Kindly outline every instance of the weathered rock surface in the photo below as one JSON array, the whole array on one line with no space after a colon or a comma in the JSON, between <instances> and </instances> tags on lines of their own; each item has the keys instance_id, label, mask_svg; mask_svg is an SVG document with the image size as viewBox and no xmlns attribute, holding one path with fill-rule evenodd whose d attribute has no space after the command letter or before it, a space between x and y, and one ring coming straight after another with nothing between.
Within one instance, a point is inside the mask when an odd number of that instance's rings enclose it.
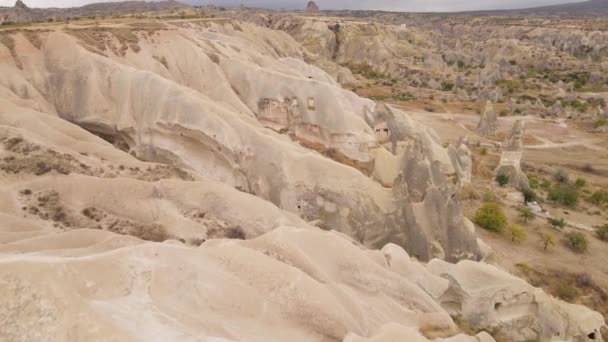
<instances>
[{"instance_id":1,"label":"weathered rock surface","mask_svg":"<svg viewBox=\"0 0 608 342\"><path fill-rule=\"evenodd\" d=\"M86 29L41 33L44 44L38 50L25 37L15 33L17 58L3 49L3 74L10 75L1 81L1 91L18 105L13 112L29 108L68 120L90 131L122 144L124 150L143 160L172 164L211 180L222 182L265 199L309 221L322 221L322 226L340 230L368 246L380 247L389 242L398 243L423 260L438 256L453 260L480 257L474 234L463 227L458 202L451 197L456 188L446 179L455 173L450 157L434 134L395 109L377 108L375 103L342 89L326 73L302 61L302 50L292 38L283 33L243 23L202 23L196 24L185 23L177 30L159 30L149 36L142 31L135 52L128 46L117 52L88 40ZM108 29L104 36L120 45L112 30ZM75 68L89 70L88 75L69 72ZM435 220L437 210L447 219ZM179 56L165 52L180 50ZM32 75L49 75L42 78Z\"/></svg>"},{"instance_id":2,"label":"weathered rock surface","mask_svg":"<svg viewBox=\"0 0 608 342\"><path fill-rule=\"evenodd\" d=\"M518 306L515 316L490 314L482 321L471 308L476 302L497 298L484 284L501 284L511 295L530 288L498 270L487 271L483 264L418 263L438 256L452 262L483 257L472 223L462 215L453 177L466 177L467 151L461 146L451 151L442 147L436 134L396 108L359 97L341 88L331 75L305 62L306 50L285 33L246 23L220 19L162 24L56 27L44 32L1 32L15 45L0 45L0 188L0 318L0 332L9 340L103 340L346 341L373 340L492 341L489 335L463 336L450 314L459 311L467 324L506 335L518 341L534 335L518 319L522 315L536 326L539 338L560 332L566 339L595 333L604 322L588 309L534 296L541 310ZM461 308L444 299L455 291L452 282L440 277L445 273L456 279L465 296L454 298ZM478 273L491 274L476 283Z\"/></svg>"},{"instance_id":3,"label":"weathered rock surface","mask_svg":"<svg viewBox=\"0 0 608 342\"><path fill-rule=\"evenodd\" d=\"M523 151L524 121L520 120L516 120L513 126L502 145L502 151L499 165L494 172L497 175L503 175L508 177L510 184L521 191L529 189L529 182L527 177L521 168L521 162Z\"/></svg>"},{"instance_id":4,"label":"weathered rock surface","mask_svg":"<svg viewBox=\"0 0 608 342\"><path fill-rule=\"evenodd\" d=\"M498 129L498 120L497 115L494 109L492 102L488 100L486 104L485 108L481 115L477 128L477 133L483 136L492 136L496 134Z\"/></svg>"}]
</instances>

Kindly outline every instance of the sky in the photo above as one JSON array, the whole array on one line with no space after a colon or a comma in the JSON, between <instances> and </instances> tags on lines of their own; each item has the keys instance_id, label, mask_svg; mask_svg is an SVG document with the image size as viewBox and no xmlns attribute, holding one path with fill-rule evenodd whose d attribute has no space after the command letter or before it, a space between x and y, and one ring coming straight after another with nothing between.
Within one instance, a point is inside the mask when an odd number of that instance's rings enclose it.
<instances>
[{"instance_id":1,"label":"sky","mask_svg":"<svg viewBox=\"0 0 608 342\"><path fill-rule=\"evenodd\" d=\"M316 0L317 5L322 9L368 9L394 11L413 11L420 12L431 11L442 12L479 10L523 8L566 3L578 2L583 0ZM307 0L182 0L185 2L205 5L212 4L226 6L236 6L243 5L249 7L265 7L279 9L301 9L305 7ZM23 0L29 7L71 7L96 2L108 2L114 0ZM13 6L15 0L0 0L0 6Z\"/></svg>"}]
</instances>

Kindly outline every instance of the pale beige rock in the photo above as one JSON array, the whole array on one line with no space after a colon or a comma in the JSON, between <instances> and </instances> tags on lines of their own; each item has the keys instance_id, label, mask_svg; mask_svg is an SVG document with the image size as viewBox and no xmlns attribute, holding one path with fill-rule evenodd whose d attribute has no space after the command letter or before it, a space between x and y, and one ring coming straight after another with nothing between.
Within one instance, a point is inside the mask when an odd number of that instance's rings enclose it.
<instances>
[{"instance_id":1,"label":"pale beige rock","mask_svg":"<svg viewBox=\"0 0 608 342\"><path fill-rule=\"evenodd\" d=\"M477 133L483 136L491 136L496 134L498 129L498 120L497 115L494 109L492 102L488 100L486 103L485 108L481 115L480 120L477 127Z\"/></svg>"},{"instance_id":2,"label":"pale beige rock","mask_svg":"<svg viewBox=\"0 0 608 342\"><path fill-rule=\"evenodd\" d=\"M592 341L591 337L599 338L599 330L605 323L602 315L579 305L566 304L549 296L540 290L507 273L487 264L462 261L455 265L446 263L440 260L432 260L427 266L431 273L450 280L450 287L438 300L447 311L454 315L459 315L476 329L490 329L498 339L512 341L552 341L559 340Z\"/></svg>"}]
</instances>

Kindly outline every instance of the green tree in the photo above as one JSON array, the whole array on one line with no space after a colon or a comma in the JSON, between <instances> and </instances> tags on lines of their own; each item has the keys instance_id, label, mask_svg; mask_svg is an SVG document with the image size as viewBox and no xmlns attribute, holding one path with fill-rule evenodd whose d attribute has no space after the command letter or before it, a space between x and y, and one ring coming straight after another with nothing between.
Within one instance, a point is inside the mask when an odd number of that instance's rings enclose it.
<instances>
[{"instance_id":1,"label":"green tree","mask_svg":"<svg viewBox=\"0 0 608 342\"><path fill-rule=\"evenodd\" d=\"M483 204L476 212L474 218L474 222L483 228L491 231L498 232L502 231L507 225L507 220L506 216L503 211L497 203L488 202Z\"/></svg>"},{"instance_id":2,"label":"green tree","mask_svg":"<svg viewBox=\"0 0 608 342\"><path fill-rule=\"evenodd\" d=\"M566 223L564 219L562 218L550 218L549 217L548 222L554 229L559 230L563 229L565 227Z\"/></svg>"},{"instance_id":3,"label":"green tree","mask_svg":"<svg viewBox=\"0 0 608 342\"><path fill-rule=\"evenodd\" d=\"M553 236L554 235L548 234L550 233L546 233L542 236L543 246L543 247L545 251L549 249L548 248L555 246L555 240Z\"/></svg>"},{"instance_id":4,"label":"green tree","mask_svg":"<svg viewBox=\"0 0 608 342\"><path fill-rule=\"evenodd\" d=\"M587 251L588 245L586 237L583 233L579 232L571 232L566 235L567 243L568 241L568 246L574 251L578 253L583 253Z\"/></svg>"},{"instance_id":5,"label":"green tree","mask_svg":"<svg viewBox=\"0 0 608 342\"><path fill-rule=\"evenodd\" d=\"M510 226L509 225L508 230L509 234L511 237L512 242L519 241L523 241L526 239L527 235L525 231L521 226L515 224Z\"/></svg>"},{"instance_id":6,"label":"green tree","mask_svg":"<svg viewBox=\"0 0 608 342\"><path fill-rule=\"evenodd\" d=\"M529 207L521 207L519 210L519 216L522 221L526 224L530 221L535 219L536 217L535 215Z\"/></svg>"}]
</instances>

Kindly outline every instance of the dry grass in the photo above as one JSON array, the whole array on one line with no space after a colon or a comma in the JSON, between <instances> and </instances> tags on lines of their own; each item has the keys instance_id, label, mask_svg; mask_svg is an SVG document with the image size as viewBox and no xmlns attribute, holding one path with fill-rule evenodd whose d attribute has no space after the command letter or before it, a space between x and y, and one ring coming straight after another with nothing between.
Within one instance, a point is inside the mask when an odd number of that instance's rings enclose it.
<instances>
[{"instance_id":1,"label":"dry grass","mask_svg":"<svg viewBox=\"0 0 608 342\"><path fill-rule=\"evenodd\" d=\"M153 58L160 62L168 71L169 67L169 66L167 61L165 57L163 56L153 56Z\"/></svg>"},{"instance_id":2,"label":"dry grass","mask_svg":"<svg viewBox=\"0 0 608 342\"><path fill-rule=\"evenodd\" d=\"M67 29L66 32L79 40L90 51L100 54L105 55L103 52L110 51L116 55L124 57L129 50L138 53L141 49L139 42L141 38L140 33L145 38L155 33L160 30L164 29L164 26L144 23L133 23L134 27L92 27L73 29Z\"/></svg>"},{"instance_id":3,"label":"dry grass","mask_svg":"<svg viewBox=\"0 0 608 342\"><path fill-rule=\"evenodd\" d=\"M126 234L131 235L143 240L157 242L162 242L171 239L172 237L167 231L165 227L159 224L154 223L146 225L142 224L134 224L131 228Z\"/></svg>"},{"instance_id":4,"label":"dry grass","mask_svg":"<svg viewBox=\"0 0 608 342\"><path fill-rule=\"evenodd\" d=\"M15 41L12 32L2 32L0 35L0 43L6 47L9 51L16 65L19 69L23 69L23 66L16 52L15 47Z\"/></svg>"}]
</instances>

